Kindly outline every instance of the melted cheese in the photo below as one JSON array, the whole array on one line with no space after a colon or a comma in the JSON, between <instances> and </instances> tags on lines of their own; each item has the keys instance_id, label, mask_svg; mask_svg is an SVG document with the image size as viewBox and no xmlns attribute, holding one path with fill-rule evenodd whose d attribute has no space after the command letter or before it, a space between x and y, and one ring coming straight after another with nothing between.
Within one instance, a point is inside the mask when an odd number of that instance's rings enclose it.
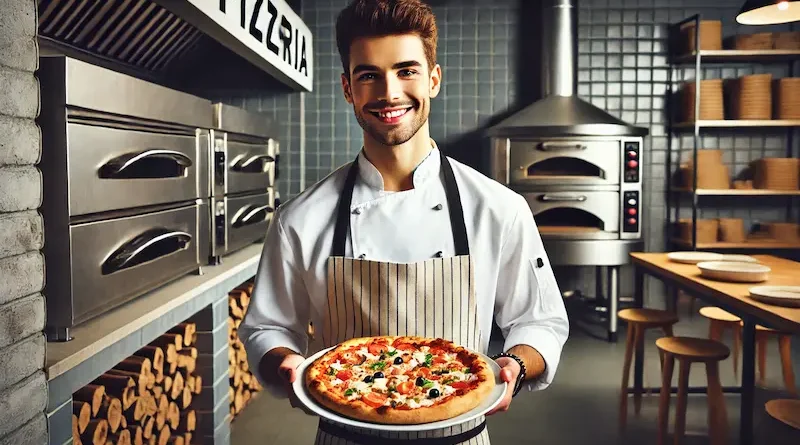
<instances>
[{"instance_id":1,"label":"melted cheese","mask_svg":"<svg viewBox=\"0 0 800 445\"><path fill-rule=\"evenodd\" d=\"M330 381L331 385L336 386L338 386L344 383L343 381L337 378L334 379Z\"/></svg>"},{"instance_id":2,"label":"melted cheese","mask_svg":"<svg viewBox=\"0 0 800 445\"><path fill-rule=\"evenodd\" d=\"M385 378L378 378L373 380L373 385L371 386L375 389L384 391L388 390L386 385L389 379Z\"/></svg>"},{"instance_id":3,"label":"melted cheese","mask_svg":"<svg viewBox=\"0 0 800 445\"><path fill-rule=\"evenodd\" d=\"M426 354L422 352L416 351L413 354L413 359L417 361L416 362L420 363L424 363L425 361Z\"/></svg>"},{"instance_id":4,"label":"melted cheese","mask_svg":"<svg viewBox=\"0 0 800 445\"><path fill-rule=\"evenodd\" d=\"M338 361L330 365L331 367L332 368L337 371L340 371L344 369L344 366Z\"/></svg>"}]
</instances>

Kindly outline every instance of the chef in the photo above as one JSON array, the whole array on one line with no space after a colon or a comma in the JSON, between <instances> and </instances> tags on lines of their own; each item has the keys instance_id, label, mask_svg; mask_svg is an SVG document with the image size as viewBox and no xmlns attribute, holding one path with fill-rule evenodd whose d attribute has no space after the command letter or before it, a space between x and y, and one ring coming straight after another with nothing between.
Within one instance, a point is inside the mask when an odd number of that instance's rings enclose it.
<instances>
[{"instance_id":1,"label":"chef","mask_svg":"<svg viewBox=\"0 0 800 445\"><path fill-rule=\"evenodd\" d=\"M563 301L530 209L523 197L480 173L444 155L431 138L428 121L432 101L442 88L442 69L436 62L437 28L431 9L420 0L354 0L340 13L336 26L337 42L344 70L341 78L343 93L363 131L363 146L355 159L280 206L269 226L249 308L239 331L252 369L266 389L298 406L291 383L301 378L296 369L308 354L308 324L312 321L326 348L355 337L382 335L413 335L444 338L486 354L493 319L506 337L502 353L492 358L501 366L501 378L510 384L503 400L489 415L509 409L512 398L524 385L531 390L544 389L553 381L569 328ZM352 427L321 417L316 437L316 444L414 443L461 444L490 444L484 416L472 421L432 431L393 433L390 439L377 439L379 431Z\"/></svg>"}]
</instances>

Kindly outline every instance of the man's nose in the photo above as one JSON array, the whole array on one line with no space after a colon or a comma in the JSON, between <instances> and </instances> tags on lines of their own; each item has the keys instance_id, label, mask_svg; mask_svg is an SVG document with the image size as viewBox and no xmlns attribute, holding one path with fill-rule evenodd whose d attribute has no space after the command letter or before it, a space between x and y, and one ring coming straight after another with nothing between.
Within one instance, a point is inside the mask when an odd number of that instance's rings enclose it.
<instances>
[{"instance_id":1,"label":"man's nose","mask_svg":"<svg viewBox=\"0 0 800 445\"><path fill-rule=\"evenodd\" d=\"M379 100L384 100L390 102L400 99L402 96L402 85L399 79L395 76L390 75L383 78L384 79L380 84L380 91Z\"/></svg>"}]
</instances>

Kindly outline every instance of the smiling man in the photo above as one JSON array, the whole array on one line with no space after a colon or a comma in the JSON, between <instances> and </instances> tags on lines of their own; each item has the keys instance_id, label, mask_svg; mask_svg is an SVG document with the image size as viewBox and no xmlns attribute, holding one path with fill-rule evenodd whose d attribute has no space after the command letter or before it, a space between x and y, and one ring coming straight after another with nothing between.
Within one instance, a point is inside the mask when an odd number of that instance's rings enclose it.
<instances>
[{"instance_id":1,"label":"smiling man","mask_svg":"<svg viewBox=\"0 0 800 445\"><path fill-rule=\"evenodd\" d=\"M251 303L239 331L253 369L267 389L298 406L291 384L302 378L296 370L308 352L307 323L313 322L326 348L352 338L382 335L410 335L444 338L486 354L493 320L499 325L505 338L503 352L493 357L501 368L500 378L510 384L503 400L488 415L509 409L512 399L523 386L542 390L552 383L569 329L564 305L529 206L521 196L474 170L445 156L430 137L428 118L442 82L442 69L436 62L437 28L431 9L420 0L355 0L340 13L335 32L343 67L342 89L363 131L363 146L355 159L285 203L276 212L268 232ZM394 433L392 443L426 443L424 437L438 437L442 444L489 444L489 435L483 415L468 422L433 431ZM316 443L335 444L387 443L372 429L356 429L322 417ZM359 388L357 396L375 396L394 408L399 402L378 388Z\"/></svg>"}]
</instances>

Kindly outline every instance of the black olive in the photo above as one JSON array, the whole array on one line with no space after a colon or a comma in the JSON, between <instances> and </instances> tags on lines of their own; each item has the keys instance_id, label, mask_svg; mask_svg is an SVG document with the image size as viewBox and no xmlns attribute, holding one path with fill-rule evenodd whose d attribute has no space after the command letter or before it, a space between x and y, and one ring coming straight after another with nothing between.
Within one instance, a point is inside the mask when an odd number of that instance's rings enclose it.
<instances>
[{"instance_id":1,"label":"black olive","mask_svg":"<svg viewBox=\"0 0 800 445\"><path fill-rule=\"evenodd\" d=\"M440 393L438 389L434 388L430 390L429 393L430 398L435 398L440 396Z\"/></svg>"},{"instance_id":2,"label":"black olive","mask_svg":"<svg viewBox=\"0 0 800 445\"><path fill-rule=\"evenodd\" d=\"M398 364L398 365L403 363L403 361L402 357L396 357L394 360L394 364Z\"/></svg>"},{"instance_id":3,"label":"black olive","mask_svg":"<svg viewBox=\"0 0 800 445\"><path fill-rule=\"evenodd\" d=\"M373 377L371 376L367 376L364 378L364 382L367 383L371 383L373 381Z\"/></svg>"},{"instance_id":4,"label":"black olive","mask_svg":"<svg viewBox=\"0 0 800 445\"><path fill-rule=\"evenodd\" d=\"M425 379L422 377L418 377L415 382L416 386L420 386L420 387L425 385Z\"/></svg>"},{"instance_id":5,"label":"black olive","mask_svg":"<svg viewBox=\"0 0 800 445\"><path fill-rule=\"evenodd\" d=\"M380 378L384 378L384 373L380 371L377 372L373 374L373 378L377 379Z\"/></svg>"}]
</instances>

